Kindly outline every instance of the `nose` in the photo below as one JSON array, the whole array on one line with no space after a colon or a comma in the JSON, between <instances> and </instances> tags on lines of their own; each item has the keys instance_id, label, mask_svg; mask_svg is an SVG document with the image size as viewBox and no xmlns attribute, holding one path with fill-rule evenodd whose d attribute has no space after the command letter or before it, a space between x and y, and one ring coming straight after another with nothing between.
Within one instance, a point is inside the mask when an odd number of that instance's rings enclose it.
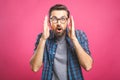
<instances>
[{"instance_id":1,"label":"nose","mask_svg":"<svg viewBox=\"0 0 120 80\"><path fill-rule=\"evenodd\" d=\"M60 25L61 23L59 19L57 23L58 24Z\"/></svg>"}]
</instances>

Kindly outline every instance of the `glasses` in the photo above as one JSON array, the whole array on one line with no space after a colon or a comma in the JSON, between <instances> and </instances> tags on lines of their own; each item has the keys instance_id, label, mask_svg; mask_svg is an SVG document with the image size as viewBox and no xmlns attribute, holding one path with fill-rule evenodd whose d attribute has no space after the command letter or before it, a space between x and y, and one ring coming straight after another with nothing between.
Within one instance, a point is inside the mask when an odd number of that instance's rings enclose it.
<instances>
[{"instance_id":1,"label":"glasses","mask_svg":"<svg viewBox=\"0 0 120 80\"><path fill-rule=\"evenodd\" d=\"M54 23L54 24L58 23L58 20L60 20L60 23L64 24L67 20L69 18L64 17L58 18L54 16L51 18L50 17L50 22Z\"/></svg>"}]
</instances>

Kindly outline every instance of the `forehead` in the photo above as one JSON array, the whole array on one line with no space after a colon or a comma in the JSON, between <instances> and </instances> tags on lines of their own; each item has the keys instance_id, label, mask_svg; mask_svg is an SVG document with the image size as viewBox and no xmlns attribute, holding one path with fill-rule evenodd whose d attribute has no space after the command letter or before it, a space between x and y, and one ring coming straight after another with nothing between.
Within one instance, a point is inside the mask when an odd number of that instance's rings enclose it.
<instances>
[{"instance_id":1,"label":"forehead","mask_svg":"<svg viewBox=\"0 0 120 80\"><path fill-rule=\"evenodd\" d=\"M61 18L63 16L67 17L67 11L63 10L53 10L51 13L51 17L54 16L58 17L56 18Z\"/></svg>"}]
</instances>

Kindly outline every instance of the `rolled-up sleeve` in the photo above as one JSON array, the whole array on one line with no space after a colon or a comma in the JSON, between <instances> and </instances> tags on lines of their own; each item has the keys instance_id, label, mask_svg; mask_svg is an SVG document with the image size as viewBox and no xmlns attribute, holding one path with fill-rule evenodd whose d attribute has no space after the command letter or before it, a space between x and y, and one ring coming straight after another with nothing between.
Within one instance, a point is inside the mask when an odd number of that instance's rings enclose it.
<instances>
[{"instance_id":1,"label":"rolled-up sleeve","mask_svg":"<svg viewBox=\"0 0 120 80\"><path fill-rule=\"evenodd\" d=\"M35 44L34 52L36 50L40 40L42 33L38 34Z\"/></svg>"},{"instance_id":2,"label":"rolled-up sleeve","mask_svg":"<svg viewBox=\"0 0 120 80\"><path fill-rule=\"evenodd\" d=\"M86 32L84 32L81 30L76 30L76 36L80 44L84 50L85 50L87 54L91 55L91 53L89 49L89 46L87 37L85 33Z\"/></svg>"}]
</instances>

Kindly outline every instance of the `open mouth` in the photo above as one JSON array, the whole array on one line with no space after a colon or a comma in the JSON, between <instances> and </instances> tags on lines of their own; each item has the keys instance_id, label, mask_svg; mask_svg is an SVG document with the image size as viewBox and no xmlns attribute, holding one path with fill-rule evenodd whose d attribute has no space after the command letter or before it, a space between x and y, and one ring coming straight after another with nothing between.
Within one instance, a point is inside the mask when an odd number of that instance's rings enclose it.
<instances>
[{"instance_id":1,"label":"open mouth","mask_svg":"<svg viewBox=\"0 0 120 80\"><path fill-rule=\"evenodd\" d=\"M61 28L58 28L58 30L61 30Z\"/></svg>"},{"instance_id":2,"label":"open mouth","mask_svg":"<svg viewBox=\"0 0 120 80\"><path fill-rule=\"evenodd\" d=\"M61 32L62 30L62 28L58 27L57 30L57 32Z\"/></svg>"}]
</instances>

